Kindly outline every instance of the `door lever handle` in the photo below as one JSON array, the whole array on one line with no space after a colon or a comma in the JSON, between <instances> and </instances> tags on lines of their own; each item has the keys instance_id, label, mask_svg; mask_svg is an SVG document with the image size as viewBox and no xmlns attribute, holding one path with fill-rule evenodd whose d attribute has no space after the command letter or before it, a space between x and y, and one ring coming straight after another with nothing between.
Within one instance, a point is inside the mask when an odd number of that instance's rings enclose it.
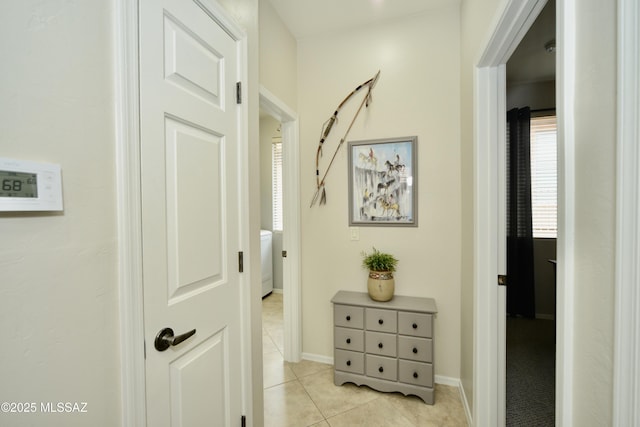
<instances>
[{"instance_id":1,"label":"door lever handle","mask_svg":"<svg viewBox=\"0 0 640 427\"><path fill-rule=\"evenodd\" d=\"M505 275L498 275L498 285L503 286L507 286L508 281L508 277Z\"/></svg>"},{"instance_id":2,"label":"door lever handle","mask_svg":"<svg viewBox=\"0 0 640 427\"><path fill-rule=\"evenodd\" d=\"M170 328L163 328L157 335L154 342L155 349L161 352L166 350L171 346L175 346L181 343L192 336L196 333L196 329L192 330L180 335L174 336L174 331Z\"/></svg>"}]
</instances>

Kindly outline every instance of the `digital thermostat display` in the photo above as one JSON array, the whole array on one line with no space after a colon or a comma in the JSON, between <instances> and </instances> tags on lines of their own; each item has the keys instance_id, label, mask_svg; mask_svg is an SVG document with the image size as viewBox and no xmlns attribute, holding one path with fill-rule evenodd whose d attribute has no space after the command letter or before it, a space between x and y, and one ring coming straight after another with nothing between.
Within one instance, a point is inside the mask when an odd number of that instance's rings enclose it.
<instances>
[{"instance_id":1,"label":"digital thermostat display","mask_svg":"<svg viewBox=\"0 0 640 427\"><path fill-rule=\"evenodd\" d=\"M0 180L1 184L0 191L0 197L16 197L37 198L38 194L37 187L37 173L29 173L0 170Z\"/></svg>"},{"instance_id":2,"label":"digital thermostat display","mask_svg":"<svg viewBox=\"0 0 640 427\"><path fill-rule=\"evenodd\" d=\"M63 211L61 172L60 166L56 164L34 162L15 159L0 158L0 211Z\"/></svg>"}]
</instances>

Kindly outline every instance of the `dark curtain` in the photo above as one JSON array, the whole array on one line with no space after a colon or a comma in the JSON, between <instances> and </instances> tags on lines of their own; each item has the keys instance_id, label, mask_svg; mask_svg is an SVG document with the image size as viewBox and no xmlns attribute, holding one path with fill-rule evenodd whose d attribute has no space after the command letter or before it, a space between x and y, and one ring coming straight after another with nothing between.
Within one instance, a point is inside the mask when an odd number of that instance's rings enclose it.
<instances>
[{"instance_id":1,"label":"dark curtain","mask_svg":"<svg viewBox=\"0 0 640 427\"><path fill-rule=\"evenodd\" d=\"M514 316L535 317L535 306L533 248L530 149L530 108L526 108L510 110L507 114L507 214L507 314Z\"/></svg>"}]
</instances>

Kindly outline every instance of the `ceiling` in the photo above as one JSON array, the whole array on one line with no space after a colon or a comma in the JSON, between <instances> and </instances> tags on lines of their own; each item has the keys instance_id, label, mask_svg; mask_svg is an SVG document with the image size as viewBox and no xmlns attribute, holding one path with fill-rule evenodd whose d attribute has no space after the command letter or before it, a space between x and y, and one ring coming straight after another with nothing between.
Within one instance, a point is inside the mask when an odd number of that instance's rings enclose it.
<instances>
[{"instance_id":1,"label":"ceiling","mask_svg":"<svg viewBox=\"0 0 640 427\"><path fill-rule=\"evenodd\" d=\"M354 28L377 24L449 5L460 4L461 0L269 0L280 17L296 39L343 31ZM545 43L555 39L555 0L549 1L510 59L507 64L507 79L508 83L555 80L555 54L545 51Z\"/></svg>"},{"instance_id":2,"label":"ceiling","mask_svg":"<svg viewBox=\"0 0 640 427\"><path fill-rule=\"evenodd\" d=\"M459 4L461 0L269 0L285 24L296 39L323 34L346 30L351 28L370 25L399 18L448 5Z\"/></svg>"},{"instance_id":3,"label":"ceiling","mask_svg":"<svg viewBox=\"0 0 640 427\"><path fill-rule=\"evenodd\" d=\"M508 61L506 69L507 78L507 82L512 83L526 83L555 80L555 64L556 54L547 52L544 45L551 41L555 41L555 31L556 27L555 10L555 0L549 0L529 30Z\"/></svg>"}]
</instances>

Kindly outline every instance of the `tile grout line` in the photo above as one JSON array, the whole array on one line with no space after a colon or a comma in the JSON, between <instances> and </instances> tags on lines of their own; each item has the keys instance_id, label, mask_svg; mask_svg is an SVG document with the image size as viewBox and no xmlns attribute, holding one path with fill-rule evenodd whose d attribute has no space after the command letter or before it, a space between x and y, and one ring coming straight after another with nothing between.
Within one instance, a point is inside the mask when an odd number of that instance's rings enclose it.
<instances>
[{"instance_id":1,"label":"tile grout line","mask_svg":"<svg viewBox=\"0 0 640 427\"><path fill-rule=\"evenodd\" d=\"M317 404L311 396L308 391L304 385L300 380L301 376L298 375L294 370L290 368L292 372L296 379L291 381L286 381L277 385L281 385L289 382L296 381L304 391L307 396L323 419L310 425L318 424L320 422L325 421L330 427L330 424L323 412L320 409ZM288 364L288 362L284 361L284 356L279 347L275 342L268 329L266 329L267 334L272 341L274 345L280 353L283 358L283 363ZM278 306L279 312L282 308L280 303L276 304L273 304ZM271 387L275 387L275 385Z\"/></svg>"},{"instance_id":2,"label":"tile grout line","mask_svg":"<svg viewBox=\"0 0 640 427\"><path fill-rule=\"evenodd\" d=\"M329 424L329 422L324 414L320 409L305 387L304 384L301 383L299 379L297 379L298 382L301 386L305 392L305 393L309 398L318 411L318 413L322 416L323 420ZM311 425L318 424L316 423L315 423Z\"/></svg>"}]
</instances>

